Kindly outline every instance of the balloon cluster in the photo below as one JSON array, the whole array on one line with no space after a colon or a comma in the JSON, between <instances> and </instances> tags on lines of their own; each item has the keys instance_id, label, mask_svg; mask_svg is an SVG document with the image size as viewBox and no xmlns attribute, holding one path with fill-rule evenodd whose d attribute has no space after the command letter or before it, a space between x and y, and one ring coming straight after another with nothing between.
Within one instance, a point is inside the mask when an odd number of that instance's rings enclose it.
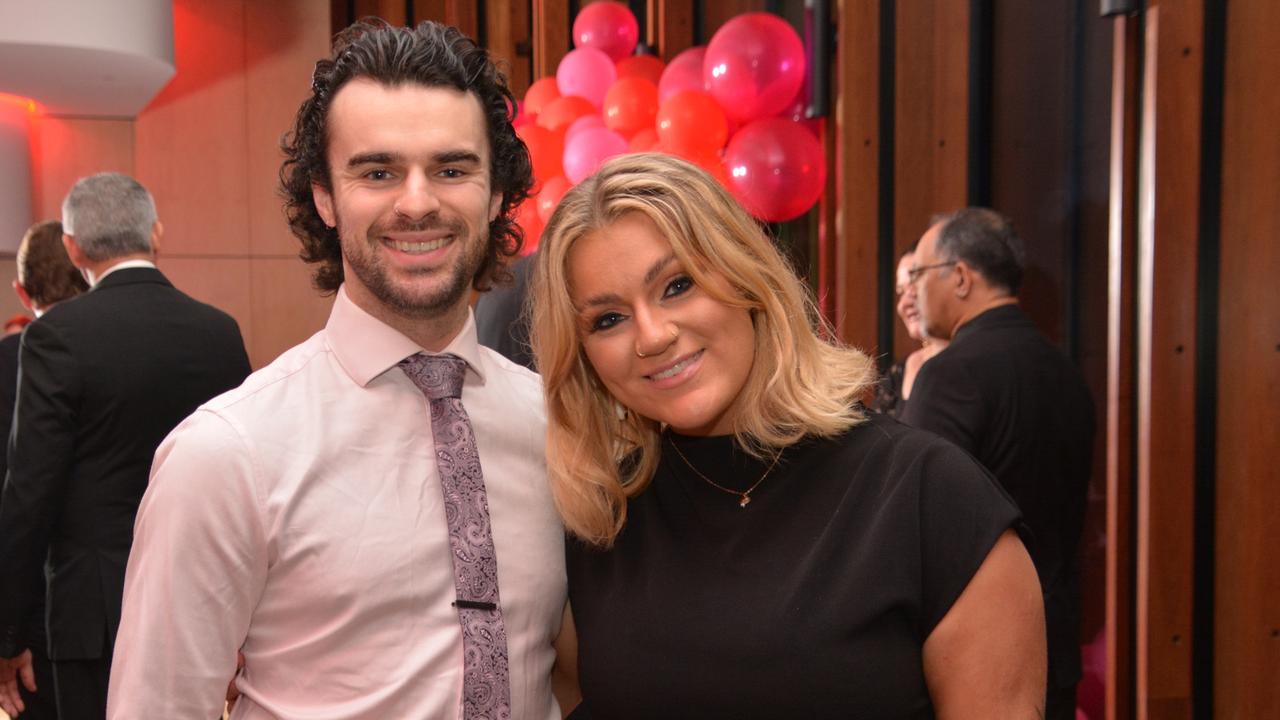
<instances>
[{"instance_id":1,"label":"balloon cluster","mask_svg":"<svg viewBox=\"0 0 1280 720\"><path fill-rule=\"evenodd\" d=\"M585 5L575 19L572 30L575 47L560 62L555 75L532 83L517 111L516 130L529 148L536 182L534 196L516 211L530 251L565 191L591 175L607 158L624 153L656 151L678 155L702 167L718 180L758 219L774 222L792 219L808 211L821 195L826 178L822 146L812 130L803 123L805 63L804 46L793 28L778 16L762 12L742 14L724 24L707 45L685 50L666 64L650 55L633 55L639 37L638 23L626 4L602 0Z\"/></svg>"}]
</instances>

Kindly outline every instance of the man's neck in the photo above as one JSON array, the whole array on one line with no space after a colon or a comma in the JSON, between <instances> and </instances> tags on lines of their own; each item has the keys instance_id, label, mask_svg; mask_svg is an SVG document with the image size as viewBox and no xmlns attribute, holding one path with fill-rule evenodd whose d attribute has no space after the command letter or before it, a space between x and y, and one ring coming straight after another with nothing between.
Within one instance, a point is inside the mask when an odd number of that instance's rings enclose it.
<instances>
[{"instance_id":1,"label":"man's neck","mask_svg":"<svg viewBox=\"0 0 1280 720\"><path fill-rule=\"evenodd\" d=\"M967 308L958 320L952 332L952 339L963 326L982 314L997 307L1014 304L1018 302L1017 298L1009 295L1000 295L981 302L976 302L971 308Z\"/></svg>"},{"instance_id":2,"label":"man's neck","mask_svg":"<svg viewBox=\"0 0 1280 720\"><path fill-rule=\"evenodd\" d=\"M354 304L380 321L404 335L426 350L439 353L452 342L465 326L469 311L468 296L464 295L462 299L451 307L430 316L406 316L353 285L347 284L347 295Z\"/></svg>"}]
</instances>

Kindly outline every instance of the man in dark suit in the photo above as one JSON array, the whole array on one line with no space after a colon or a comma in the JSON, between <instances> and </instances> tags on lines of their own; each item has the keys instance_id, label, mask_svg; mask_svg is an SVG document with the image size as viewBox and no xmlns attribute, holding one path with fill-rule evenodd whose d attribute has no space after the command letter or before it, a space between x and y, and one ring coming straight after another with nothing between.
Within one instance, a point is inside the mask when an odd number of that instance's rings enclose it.
<instances>
[{"instance_id":1,"label":"man in dark suit","mask_svg":"<svg viewBox=\"0 0 1280 720\"><path fill-rule=\"evenodd\" d=\"M38 318L58 303L79 295L88 289L88 285L70 260L62 243L63 230L60 221L46 221L32 226L25 234L16 253L17 278L12 285L23 306ZM43 576L33 577L29 591L35 600L28 618L26 633L27 647L31 650L33 673L38 692L20 684L18 690L26 706L22 716L24 720L57 720L52 668L48 658L45 625L45 592ZM10 433L16 398L20 341L20 334L12 334L0 339L0 439L0 479L7 473L7 440Z\"/></svg>"},{"instance_id":2,"label":"man in dark suit","mask_svg":"<svg viewBox=\"0 0 1280 720\"><path fill-rule=\"evenodd\" d=\"M240 384L250 369L238 326L231 317L176 290L151 262L162 231L151 195L131 177L102 173L78 181L63 202L64 248L93 288L83 296L60 304L27 328L23 337L17 404L9 449L9 469L0 506L0 576L6 583L0 595L0 706L12 714L18 707L17 683L29 676L30 656L22 633L35 597L25 588L47 566L49 654L52 658L59 714L64 718L103 718L114 641L120 617L123 582L137 508L146 486L153 455L161 440L201 403Z\"/></svg>"},{"instance_id":3,"label":"man in dark suit","mask_svg":"<svg viewBox=\"0 0 1280 720\"><path fill-rule=\"evenodd\" d=\"M994 474L1021 509L1032 538L1028 544L1045 596L1049 667L1046 718L1075 718L1075 688L1081 673L1079 646L1080 585L1078 555L1091 464L1094 412L1089 393L1073 362L1039 332L1017 303L1024 261L1023 246L1007 219L988 209L970 208L937 219L918 242L909 282L927 335L951 340L949 347L922 366L903 420L908 424L937 433L970 452Z\"/></svg>"}]
</instances>

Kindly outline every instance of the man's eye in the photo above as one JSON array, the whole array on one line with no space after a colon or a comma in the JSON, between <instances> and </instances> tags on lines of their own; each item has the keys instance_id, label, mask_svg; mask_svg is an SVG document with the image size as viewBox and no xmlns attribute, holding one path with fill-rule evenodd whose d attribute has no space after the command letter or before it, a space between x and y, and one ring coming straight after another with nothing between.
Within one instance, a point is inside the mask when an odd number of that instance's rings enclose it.
<instances>
[{"instance_id":1,"label":"man's eye","mask_svg":"<svg viewBox=\"0 0 1280 720\"><path fill-rule=\"evenodd\" d=\"M624 318L621 314L614 312L607 312L597 317L591 324L590 329L593 333L611 328L623 320Z\"/></svg>"},{"instance_id":2,"label":"man's eye","mask_svg":"<svg viewBox=\"0 0 1280 720\"><path fill-rule=\"evenodd\" d=\"M457 168L448 168L441 171L440 175L446 178L454 179L463 177L466 173L462 170Z\"/></svg>"},{"instance_id":3,"label":"man's eye","mask_svg":"<svg viewBox=\"0 0 1280 720\"><path fill-rule=\"evenodd\" d=\"M691 289L694 285L693 279L688 276L679 276L671 281L666 287L664 291L664 297L671 297L680 295Z\"/></svg>"},{"instance_id":4,"label":"man's eye","mask_svg":"<svg viewBox=\"0 0 1280 720\"><path fill-rule=\"evenodd\" d=\"M392 176L389 171L382 169L375 169L366 173L365 177L372 180L377 180L379 181L388 179Z\"/></svg>"}]
</instances>

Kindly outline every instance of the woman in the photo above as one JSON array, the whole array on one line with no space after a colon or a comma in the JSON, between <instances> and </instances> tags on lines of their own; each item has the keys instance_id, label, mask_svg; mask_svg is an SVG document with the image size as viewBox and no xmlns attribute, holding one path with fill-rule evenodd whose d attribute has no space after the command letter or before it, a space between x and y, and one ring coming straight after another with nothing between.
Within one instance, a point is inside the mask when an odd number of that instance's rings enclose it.
<instances>
[{"instance_id":1,"label":"woman","mask_svg":"<svg viewBox=\"0 0 1280 720\"><path fill-rule=\"evenodd\" d=\"M585 710L591 718L1032 717L1043 701L1045 664L1041 597L1030 559L1012 529L1018 512L972 459L945 442L864 410L858 402L875 378L867 356L821 339L807 293L759 227L709 175L685 162L662 154L617 157L565 196L544 233L533 279L533 347L544 378L549 413L548 468L559 509L573 537L567 548L570 599Z\"/></svg>"},{"instance_id":2,"label":"woman","mask_svg":"<svg viewBox=\"0 0 1280 720\"><path fill-rule=\"evenodd\" d=\"M877 387L874 405L875 409L901 419L916 376L924 363L947 347L950 341L934 339L924 333L916 303L916 297L910 275L914 252L909 251L902 256L897 266L895 291L897 296L896 310L905 327L910 338L921 343L921 347L910 353L905 360L894 363L890 368L887 375Z\"/></svg>"}]
</instances>

